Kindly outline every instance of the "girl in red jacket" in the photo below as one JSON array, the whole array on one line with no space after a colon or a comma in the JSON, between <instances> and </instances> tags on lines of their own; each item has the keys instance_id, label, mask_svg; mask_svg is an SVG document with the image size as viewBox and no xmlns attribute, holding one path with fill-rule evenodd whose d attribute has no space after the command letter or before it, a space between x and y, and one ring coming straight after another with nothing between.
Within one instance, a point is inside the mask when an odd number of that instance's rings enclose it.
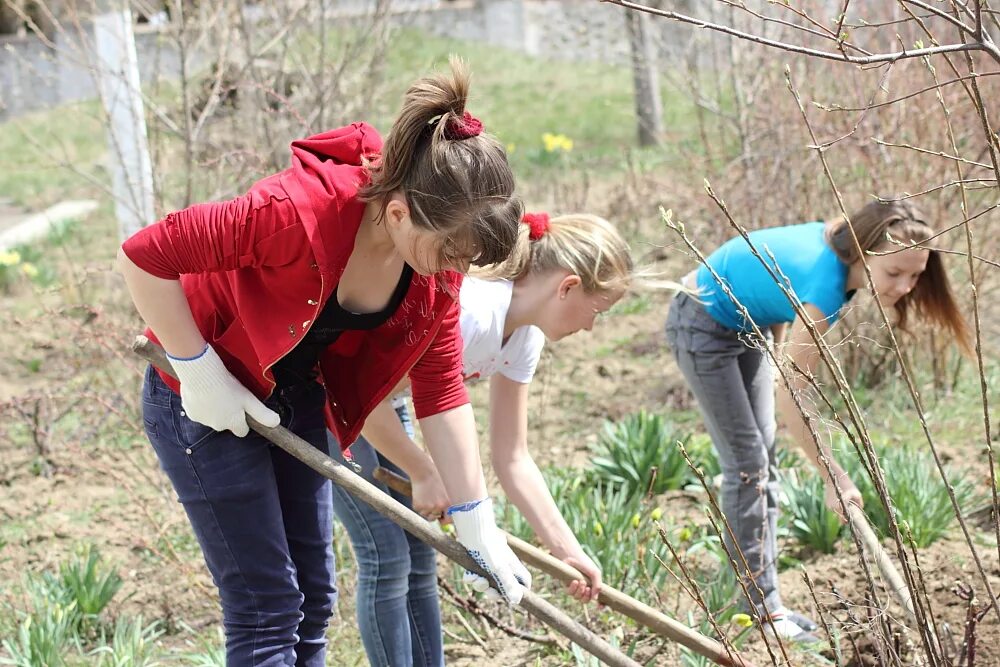
<instances>
[{"instance_id":1,"label":"girl in red jacket","mask_svg":"<svg viewBox=\"0 0 1000 667\"><path fill-rule=\"evenodd\" d=\"M529 578L494 524L481 467L475 425L463 382L457 299L462 277L471 264L486 265L504 260L514 249L522 210L503 148L465 108L469 76L460 62L452 61L452 75L420 79L407 92L404 105L383 146L376 131L362 122L292 143L292 167L255 184L247 194L227 202L196 205L170 215L124 242L118 262L138 311L169 355L179 383L152 367L146 373L143 395L144 428L188 515L222 599L228 665L320 667L325 664L325 630L336 600L332 538L331 482L248 429L246 414L269 426L281 424L326 453L328 426L342 443L354 442L368 414L406 374L410 378L417 418L450 496L458 539L497 580L507 601L517 603Z\"/></svg>"}]
</instances>

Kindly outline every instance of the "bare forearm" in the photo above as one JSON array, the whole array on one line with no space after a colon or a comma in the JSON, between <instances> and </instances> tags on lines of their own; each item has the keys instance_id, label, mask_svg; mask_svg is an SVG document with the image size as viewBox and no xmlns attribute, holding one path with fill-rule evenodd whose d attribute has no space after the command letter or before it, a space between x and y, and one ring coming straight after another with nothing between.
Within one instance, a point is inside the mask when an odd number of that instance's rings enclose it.
<instances>
[{"instance_id":1,"label":"bare forearm","mask_svg":"<svg viewBox=\"0 0 1000 667\"><path fill-rule=\"evenodd\" d=\"M779 387L777 398L777 411L782 424L807 458L819 471L823 479L827 480L829 476L827 465L820 460L821 455L827 458L829 465L836 476L844 473L834 459L830 450L818 433L814 436L788 391L786 387Z\"/></svg>"},{"instance_id":2,"label":"bare forearm","mask_svg":"<svg viewBox=\"0 0 1000 667\"><path fill-rule=\"evenodd\" d=\"M478 438L471 404L466 404L419 421L426 447L438 470L450 498L456 504L479 500L488 496L479 451Z\"/></svg>"},{"instance_id":3,"label":"bare forearm","mask_svg":"<svg viewBox=\"0 0 1000 667\"><path fill-rule=\"evenodd\" d=\"M542 543L556 556L561 558L574 552L578 547L578 541L566 522L555 503L540 471L532 458L529 456L503 460L494 459L494 468L501 484L508 497L525 517Z\"/></svg>"},{"instance_id":4,"label":"bare forearm","mask_svg":"<svg viewBox=\"0 0 1000 667\"><path fill-rule=\"evenodd\" d=\"M434 466L433 460L408 436L389 400L385 400L376 407L367 419L362 434L369 443L384 456L400 467L411 479L419 477L426 472L427 468Z\"/></svg>"},{"instance_id":5,"label":"bare forearm","mask_svg":"<svg viewBox=\"0 0 1000 667\"><path fill-rule=\"evenodd\" d=\"M195 323L185 294L178 280L167 280L151 275L134 264L123 252L119 251L117 263L118 268L124 279L137 309L143 319L155 333L166 351L175 357L191 357L200 354L205 346L205 341Z\"/></svg>"}]
</instances>

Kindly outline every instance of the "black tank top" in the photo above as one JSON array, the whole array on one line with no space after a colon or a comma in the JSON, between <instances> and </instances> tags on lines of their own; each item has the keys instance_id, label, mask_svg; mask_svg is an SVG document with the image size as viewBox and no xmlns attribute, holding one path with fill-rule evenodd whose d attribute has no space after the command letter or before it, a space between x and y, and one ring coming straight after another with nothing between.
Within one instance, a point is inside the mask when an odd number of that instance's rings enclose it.
<instances>
[{"instance_id":1,"label":"black tank top","mask_svg":"<svg viewBox=\"0 0 1000 667\"><path fill-rule=\"evenodd\" d=\"M410 286L413 270L409 265L404 264L399 281L386 307L378 312L358 314L345 310L339 303L336 289L301 342L272 367L277 390L316 380L318 374L317 365L321 354L338 339L341 333L348 330L371 330L383 324L400 306Z\"/></svg>"}]
</instances>

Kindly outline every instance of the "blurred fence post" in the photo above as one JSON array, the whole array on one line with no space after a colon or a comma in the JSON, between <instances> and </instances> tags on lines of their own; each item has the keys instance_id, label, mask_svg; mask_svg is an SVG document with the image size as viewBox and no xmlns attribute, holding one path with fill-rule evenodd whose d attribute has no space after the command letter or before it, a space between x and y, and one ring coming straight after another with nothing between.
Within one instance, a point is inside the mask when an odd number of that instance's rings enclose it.
<instances>
[{"instance_id":1,"label":"blurred fence post","mask_svg":"<svg viewBox=\"0 0 1000 667\"><path fill-rule=\"evenodd\" d=\"M107 11L94 17L95 50L97 59L95 73L102 102L108 117L108 134L110 169L120 236L123 240L154 221L153 183L135 43L130 9L126 6L121 9Z\"/></svg>"}]
</instances>

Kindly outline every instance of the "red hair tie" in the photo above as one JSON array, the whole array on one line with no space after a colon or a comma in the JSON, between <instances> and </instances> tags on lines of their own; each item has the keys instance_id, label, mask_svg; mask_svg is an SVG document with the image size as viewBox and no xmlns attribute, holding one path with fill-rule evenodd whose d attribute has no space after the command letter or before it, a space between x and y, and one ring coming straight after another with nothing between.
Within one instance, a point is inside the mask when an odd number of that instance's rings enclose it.
<instances>
[{"instance_id":1,"label":"red hair tie","mask_svg":"<svg viewBox=\"0 0 1000 667\"><path fill-rule=\"evenodd\" d=\"M445 137L452 140L461 140L477 136L483 131L483 125L481 121L473 116L466 110L461 117L450 115L447 120L444 132Z\"/></svg>"},{"instance_id":2,"label":"red hair tie","mask_svg":"<svg viewBox=\"0 0 1000 667\"><path fill-rule=\"evenodd\" d=\"M522 218L522 222L529 226L529 239L533 241L539 240L550 228L550 217L547 213L541 212L539 213L525 213Z\"/></svg>"}]
</instances>

